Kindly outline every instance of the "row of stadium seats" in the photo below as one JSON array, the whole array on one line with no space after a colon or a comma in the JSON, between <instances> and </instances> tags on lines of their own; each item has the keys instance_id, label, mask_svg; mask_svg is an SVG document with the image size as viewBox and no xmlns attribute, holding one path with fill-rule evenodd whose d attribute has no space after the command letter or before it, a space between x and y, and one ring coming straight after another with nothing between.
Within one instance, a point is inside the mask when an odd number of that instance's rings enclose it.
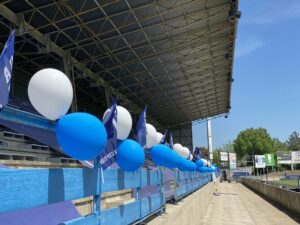
<instances>
[{"instance_id":1,"label":"row of stadium seats","mask_svg":"<svg viewBox=\"0 0 300 225\"><path fill-rule=\"evenodd\" d=\"M52 149L48 146L43 145L27 137L22 134L14 132L0 125L0 159L3 163L3 160L10 160L33 161L47 162L64 163L76 163L76 160L72 159L65 155Z\"/></svg>"}]
</instances>

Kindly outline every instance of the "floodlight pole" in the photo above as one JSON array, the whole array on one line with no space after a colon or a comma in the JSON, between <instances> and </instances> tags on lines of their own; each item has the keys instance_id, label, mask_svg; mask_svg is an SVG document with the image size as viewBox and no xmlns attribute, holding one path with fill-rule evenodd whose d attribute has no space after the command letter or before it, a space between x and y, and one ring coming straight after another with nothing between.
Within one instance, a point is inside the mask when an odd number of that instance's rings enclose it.
<instances>
[{"instance_id":1,"label":"floodlight pole","mask_svg":"<svg viewBox=\"0 0 300 225\"><path fill-rule=\"evenodd\" d=\"M209 159L212 163L213 158L212 145L212 139L211 124L211 120L209 117L207 120L207 130L208 146L209 155Z\"/></svg>"}]
</instances>

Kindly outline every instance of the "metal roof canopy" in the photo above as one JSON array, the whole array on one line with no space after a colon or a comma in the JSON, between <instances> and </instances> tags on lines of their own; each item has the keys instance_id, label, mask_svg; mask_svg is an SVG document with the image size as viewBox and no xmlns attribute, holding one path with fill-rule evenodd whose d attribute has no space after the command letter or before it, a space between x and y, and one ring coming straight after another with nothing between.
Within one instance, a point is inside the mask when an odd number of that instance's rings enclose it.
<instances>
[{"instance_id":1,"label":"metal roof canopy","mask_svg":"<svg viewBox=\"0 0 300 225\"><path fill-rule=\"evenodd\" d=\"M238 0L163 0L159 1L139 0L120 0L116 1L78 0L59 1L49 0L6 0L0 6L0 25L1 33L8 34L10 29L17 28L18 32L15 48L16 53L14 66L28 77L41 68L50 67L60 68L74 75L77 97L84 100L91 99L98 105L100 101L104 110L107 100L105 94L110 93L115 96L131 111L138 114L146 103L154 124L170 126L216 115L229 112L234 48L238 16ZM0 37L1 43L5 43L6 35Z\"/></svg>"}]
</instances>

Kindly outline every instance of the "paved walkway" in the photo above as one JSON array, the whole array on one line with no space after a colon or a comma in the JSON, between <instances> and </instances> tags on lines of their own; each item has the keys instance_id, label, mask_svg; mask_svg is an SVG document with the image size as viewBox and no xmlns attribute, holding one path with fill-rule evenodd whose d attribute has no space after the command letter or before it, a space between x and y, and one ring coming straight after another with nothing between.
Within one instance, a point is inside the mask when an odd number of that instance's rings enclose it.
<instances>
[{"instance_id":1,"label":"paved walkway","mask_svg":"<svg viewBox=\"0 0 300 225\"><path fill-rule=\"evenodd\" d=\"M241 184L237 183L221 183L218 190L221 195L217 196L214 195L212 200L208 207L204 220L199 223L202 225L297 225L298 223L293 220L288 216L275 207L271 204Z\"/></svg>"}]
</instances>

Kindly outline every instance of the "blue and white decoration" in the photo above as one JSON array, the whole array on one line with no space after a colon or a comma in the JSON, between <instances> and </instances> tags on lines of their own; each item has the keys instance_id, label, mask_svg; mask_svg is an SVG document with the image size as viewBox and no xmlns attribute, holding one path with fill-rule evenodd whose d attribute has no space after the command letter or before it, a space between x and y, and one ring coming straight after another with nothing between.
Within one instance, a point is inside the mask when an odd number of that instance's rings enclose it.
<instances>
[{"instance_id":1,"label":"blue and white decoration","mask_svg":"<svg viewBox=\"0 0 300 225\"><path fill-rule=\"evenodd\" d=\"M146 117L147 107L146 105L144 111L140 114L136 127L135 134L135 138L138 143L144 148L146 147L146 137L147 133L146 126Z\"/></svg>"},{"instance_id":2,"label":"blue and white decoration","mask_svg":"<svg viewBox=\"0 0 300 225\"><path fill-rule=\"evenodd\" d=\"M58 120L56 127L56 136L59 144L64 152L68 155L78 160L88 160L96 158L104 149L106 145L107 141L107 135L106 130L104 126L100 120L96 117L87 113L77 112L66 115Z\"/></svg>"},{"instance_id":3,"label":"blue and white decoration","mask_svg":"<svg viewBox=\"0 0 300 225\"><path fill-rule=\"evenodd\" d=\"M99 158L101 167L104 169L108 168L108 167L116 161L117 151L117 130L116 126L117 122L117 103L115 99L114 99L112 103L112 105L109 110L104 116L103 123L106 129L107 135L107 143L104 150L100 155Z\"/></svg>"},{"instance_id":4,"label":"blue and white decoration","mask_svg":"<svg viewBox=\"0 0 300 225\"><path fill-rule=\"evenodd\" d=\"M11 82L12 70L13 66L14 50L15 30L13 30L10 35L2 51L0 58L0 110L7 105L9 97Z\"/></svg>"},{"instance_id":5,"label":"blue and white decoration","mask_svg":"<svg viewBox=\"0 0 300 225\"><path fill-rule=\"evenodd\" d=\"M48 119L51 124L55 127L55 136L59 146L58 146L64 153L77 160L93 160L100 164L103 169L109 168L115 161L123 171L134 171L141 167L145 161L145 151L150 151L150 155L152 160L156 165L184 171L214 172L218 169L216 165L211 166L209 162L204 159L200 150L196 148L192 155L187 147L182 146L180 143L173 144L173 139L171 131L169 137L169 145L165 144L168 131L167 128L163 134L156 131L155 127L146 121L147 106L141 114L137 122L135 133L135 140L127 139L132 129L132 118L128 110L123 107L118 105L114 98L111 106L104 114L103 123L96 117L88 113L78 112L67 114L72 103L73 95L73 87L68 77L62 72L56 69L48 68L35 72L30 81L28 87L28 94L30 101L35 109L42 115ZM0 57L0 93L0 109L6 106L8 102L13 64L15 31L12 31L5 45Z\"/></svg>"},{"instance_id":6,"label":"blue and white decoration","mask_svg":"<svg viewBox=\"0 0 300 225\"><path fill-rule=\"evenodd\" d=\"M145 154L143 149L140 144L135 141L130 139L127 139L123 141L122 140L118 147L117 160L117 162L119 166L122 170L130 172L138 169L144 164L145 158Z\"/></svg>"}]
</instances>

